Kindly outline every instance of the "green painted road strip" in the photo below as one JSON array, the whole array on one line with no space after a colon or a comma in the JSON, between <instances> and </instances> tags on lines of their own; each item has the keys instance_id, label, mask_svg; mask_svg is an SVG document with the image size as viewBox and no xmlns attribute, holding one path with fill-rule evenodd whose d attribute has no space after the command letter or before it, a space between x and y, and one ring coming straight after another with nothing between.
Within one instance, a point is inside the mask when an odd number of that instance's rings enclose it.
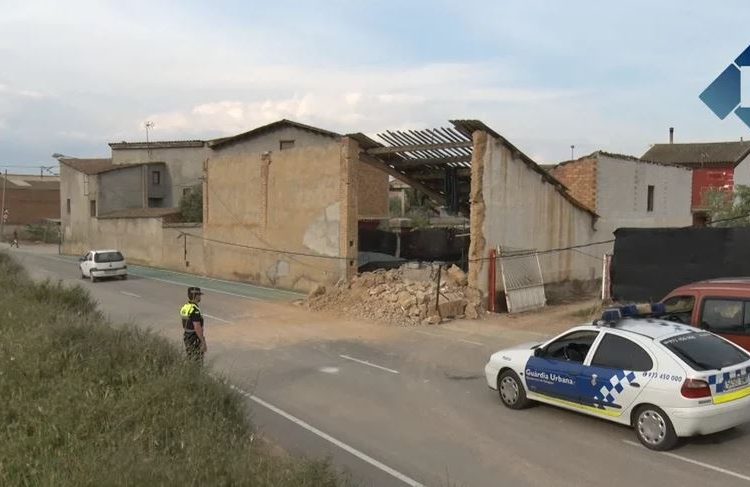
<instances>
[{"instance_id":1,"label":"green painted road strip","mask_svg":"<svg viewBox=\"0 0 750 487\"><path fill-rule=\"evenodd\" d=\"M296 292L213 278L156 268L137 265L128 264L128 271L131 276L143 278L183 286L199 286L205 291L212 292L250 299L269 301L292 301L304 298L304 294ZM72 256L35 254L44 257L48 257L69 262L76 264L79 258Z\"/></svg>"}]
</instances>

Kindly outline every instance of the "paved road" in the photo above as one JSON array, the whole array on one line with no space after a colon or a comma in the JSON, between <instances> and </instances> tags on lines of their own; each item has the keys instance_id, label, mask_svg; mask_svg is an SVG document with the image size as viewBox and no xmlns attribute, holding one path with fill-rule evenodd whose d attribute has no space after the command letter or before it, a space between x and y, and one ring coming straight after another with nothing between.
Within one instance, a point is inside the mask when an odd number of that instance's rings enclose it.
<instances>
[{"instance_id":1,"label":"paved road","mask_svg":"<svg viewBox=\"0 0 750 487\"><path fill-rule=\"evenodd\" d=\"M750 426L685 442L670 454L653 453L636 444L631 429L542 405L518 412L502 408L496 395L485 386L481 373L488 354L502 346L538 338L538 334L502 331L492 337L470 331L437 327L367 331L369 324L339 334L314 315L299 323L273 321L290 305L268 304L268 300L290 300L293 294L216 280L201 280L180 274L134 267L129 281L82 282L73 259L22 249L14 252L35 278L61 279L87 287L115 322L131 321L179 341L180 333L176 311L184 301L185 285L195 283L209 290L202 308L208 316L207 331L213 368L248 395L255 423L271 438L290 451L313 457L331 456L335 464L350 471L363 485L384 486L414 485L519 486L661 486L750 485L750 464L746 461L750 443Z\"/></svg>"}]
</instances>

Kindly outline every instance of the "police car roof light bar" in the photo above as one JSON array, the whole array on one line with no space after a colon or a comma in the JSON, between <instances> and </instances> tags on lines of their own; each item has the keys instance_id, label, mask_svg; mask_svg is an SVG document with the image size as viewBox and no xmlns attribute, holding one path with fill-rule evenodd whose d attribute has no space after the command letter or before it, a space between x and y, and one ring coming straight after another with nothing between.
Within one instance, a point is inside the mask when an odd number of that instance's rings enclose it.
<instances>
[{"instance_id":1,"label":"police car roof light bar","mask_svg":"<svg viewBox=\"0 0 750 487\"><path fill-rule=\"evenodd\" d=\"M594 323L598 325L613 325L624 318L643 318L661 315L666 313L666 306L662 303L648 303L644 304L630 304L607 309L603 313L601 319Z\"/></svg>"}]
</instances>

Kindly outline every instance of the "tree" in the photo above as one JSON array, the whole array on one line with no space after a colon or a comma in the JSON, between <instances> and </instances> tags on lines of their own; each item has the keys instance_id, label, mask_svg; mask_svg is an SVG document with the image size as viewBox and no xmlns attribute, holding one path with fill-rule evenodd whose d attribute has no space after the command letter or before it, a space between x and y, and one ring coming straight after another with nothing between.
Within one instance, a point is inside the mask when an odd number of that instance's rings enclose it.
<instances>
[{"instance_id":1,"label":"tree","mask_svg":"<svg viewBox=\"0 0 750 487\"><path fill-rule=\"evenodd\" d=\"M706 200L708 204L708 212L711 218L712 226L722 227L745 226L750 226L750 186L740 185L736 185L734 193L716 189L710 190L706 193Z\"/></svg>"},{"instance_id":2,"label":"tree","mask_svg":"<svg viewBox=\"0 0 750 487\"><path fill-rule=\"evenodd\" d=\"M180 202L180 209L182 221L187 222L203 222L203 194L202 185L191 187L182 198Z\"/></svg>"}]
</instances>

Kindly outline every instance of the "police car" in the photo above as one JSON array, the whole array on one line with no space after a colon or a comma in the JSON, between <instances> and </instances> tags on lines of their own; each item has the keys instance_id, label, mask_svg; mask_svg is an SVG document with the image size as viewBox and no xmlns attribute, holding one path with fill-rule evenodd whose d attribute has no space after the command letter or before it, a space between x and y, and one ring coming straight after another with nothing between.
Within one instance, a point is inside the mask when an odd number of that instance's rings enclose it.
<instances>
[{"instance_id":1,"label":"police car","mask_svg":"<svg viewBox=\"0 0 750 487\"><path fill-rule=\"evenodd\" d=\"M653 450L667 450L676 445L678 438L722 431L750 420L750 355L738 346L710 332L657 318L664 310L661 304L641 306L632 305L606 310L601 319L589 325L575 327L544 343L530 343L499 351L491 356L485 368L486 379L490 388L497 390L504 405L512 409L521 409L534 400L633 426L640 443Z\"/></svg>"}]
</instances>

